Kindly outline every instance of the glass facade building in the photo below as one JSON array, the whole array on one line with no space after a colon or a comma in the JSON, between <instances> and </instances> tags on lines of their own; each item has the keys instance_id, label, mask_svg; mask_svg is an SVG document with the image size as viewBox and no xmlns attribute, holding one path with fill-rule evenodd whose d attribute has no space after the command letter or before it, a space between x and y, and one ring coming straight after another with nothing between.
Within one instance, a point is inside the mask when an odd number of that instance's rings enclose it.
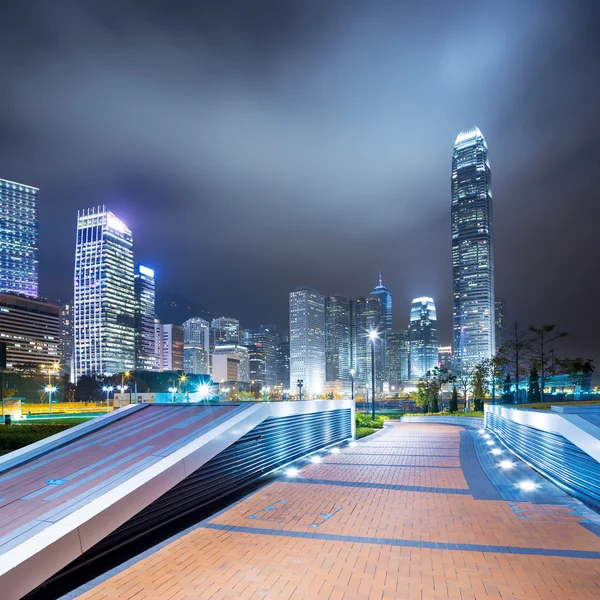
<instances>
[{"instance_id":1,"label":"glass facade building","mask_svg":"<svg viewBox=\"0 0 600 600\"><path fill-rule=\"evenodd\" d=\"M33 298L38 298L38 238L37 203L38 189L30 186L6 180L0 178L0 293L14 293Z\"/></svg>"},{"instance_id":2,"label":"glass facade building","mask_svg":"<svg viewBox=\"0 0 600 600\"><path fill-rule=\"evenodd\" d=\"M105 206L78 211L74 283L74 381L83 375L109 375L135 369L135 306L133 244L132 234L128 227L111 212Z\"/></svg>"},{"instance_id":3,"label":"glass facade building","mask_svg":"<svg viewBox=\"0 0 600 600\"><path fill-rule=\"evenodd\" d=\"M492 356L495 350L494 311L494 271L491 175L486 142L479 129L475 127L459 133L454 146L451 187L452 195L451 222L452 242L453 302L453 346L456 368L472 366Z\"/></svg>"},{"instance_id":4,"label":"glass facade building","mask_svg":"<svg viewBox=\"0 0 600 600\"><path fill-rule=\"evenodd\" d=\"M325 298L318 292L309 288L298 288L290 293L290 385L292 392L296 394L299 379L303 382L302 392L308 394L320 394L326 381L325 337Z\"/></svg>"},{"instance_id":5,"label":"glass facade building","mask_svg":"<svg viewBox=\"0 0 600 600\"><path fill-rule=\"evenodd\" d=\"M257 346L257 352L263 355L264 361L264 375L261 384L272 387L277 384L277 367L276 363L277 341L277 331L275 325L271 324L262 324L257 327L244 330L241 342L245 345L253 345Z\"/></svg>"},{"instance_id":6,"label":"glass facade building","mask_svg":"<svg viewBox=\"0 0 600 600\"><path fill-rule=\"evenodd\" d=\"M386 333L386 361L385 380L392 386L398 386L400 383L408 380L408 334L407 330L391 330Z\"/></svg>"},{"instance_id":7,"label":"glass facade building","mask_svg":"<svg viewBox=\"0 0 600 600\"><path fill-rule=\"evenodd\" d=\"M276 380L277 385L281 385L283 389L289 389L290 385L290 349L289 336L279 336L279 341L277 345L276 358L276 367L277 371Z\"/></svg>"},{"instance_id":8,"label":"glass facade building","mask_svg":"<svg viewBox=\"0 0 600 600\"><path fill-rule=\"evenodd\" d=\"M351 333L350 300L341 296L336 295L327 297L325 301L326 325L326 380L330 382L337 381L342 381L346 382L350 380L351 356Z\"/></svg>"},{"instance_id":9,"label":"glass facade building","mask_svg":"<svg viewBox=\"0 0 600 600\"><path fill-rule=\"evenodd\" d=\"M505 301L499 298L495 298L495 339L496 353L505 342L506 314L506 308Z\"/></svg>"},{"instance_id":10,"label":"glass facade building","mask_svg":"<svg viewBox=\"0 0 600 600\"><path fill-rule=\"evenodd\" d=\"M429 297L421 297L413 300L410 313L409 334L409 375L412 380L420 378L438 365L438 334L436 308L433 299Z\"/></svg>"},{"instance_id":11,"label":"glass facade building","mask_svg":"<svg viewBox=\"0 0 600 600\"><path fill-rule=\"evenodd\" d=\"M154 325L156 317L155 308L155 279L153 270L143 265L137 265L134 280L135 304L135 370L153 371L158 369L158 358L155 343L155 331Z\"/></svg>"},{"instance_id":12,"label":"glass facade building","mask_svg":"<svg viewBox=\"0 0 600 600\"><path fill-rule=\"evenodd\" d=\"M199 317L194 317L187 320L183 323L184 333L184 372L192 374L209 374L210 370L210 326L208 321Z\"/></svg>"},{"instance_id":13,"label":"glass facade building","mask_svg":"<svg viewBox=\"0 0 600 600\"><path fill-rule=\"evenodd\" d=\"M380 369L383 379L387 380L387 369L386 365L387 357L387 332L392 330L392 295L386 286L382 282L382 276L380 271L378 284L373 290L370 295L375 297L379 300L380 310L380 321L377 327L379 333Z\"/></svg>"}]
</instances>

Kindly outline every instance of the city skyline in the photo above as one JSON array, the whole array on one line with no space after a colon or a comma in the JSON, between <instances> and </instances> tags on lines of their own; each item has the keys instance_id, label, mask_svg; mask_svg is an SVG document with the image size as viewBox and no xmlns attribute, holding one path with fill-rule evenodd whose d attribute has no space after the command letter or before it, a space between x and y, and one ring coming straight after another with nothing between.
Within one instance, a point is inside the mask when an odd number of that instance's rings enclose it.
<instances>
[{"instance_id":1,"label":"city skyline","mask_svg":"<svg viewBox=\"0 0 600 600\"><path fill-rule=\"evenodd\" d=\"M40 291L44 297L68 299L75 211L104 203L135 232L137 257L156 271L159 314L170 301L237 317L245 326L272 321L285 327L288 291L301 283L349 298L368 293L379 266L394 297L394 320L402 325L412 298L428 293L436 300L442 343L451 339L448 177L453 142L458 132L475 123L484 133L492 151L494 168L496 293L506 301L509 322L516 318L523 324L553 322L572 334L564 340L565 353L598 357L594 340L600 333L600 315L573 311L568 282L575 280L579 297L594 298L597 286L592 277L598 253L594 224L598 218L594 174L598 128L593 109L599 94L593 74L598 41L589 33L594 22L591 2L574 12L557 3L542 18L530 12L514 23L515 2L487 8L475 3L457 3L452 11L416 9L409 14L387 3L348 7L333 1L324 8L292 2L273 13L254 8L241 20L222 8L196 6L185 24L176 14L165 21L161 7L130 3L127 7L74 5L60 24L42 7L10 6L8 20L16 25L2 41L1 62L11 74L9 89L0 101L10 124L0 145L4 178L39 188ZM30 69L7 68L16 51L29 60ZM17 36L19 25L40 32L40 36ZM154 82L170 72L169 84L158 91ZM244 241L252 231L252 244L225 243L224 237ZM39 39L61 39L61 44L39 47ZM240 303L236 289L254 290ZM108 28L106 19L122 24L119 32ZM232 31L220 42L211 31ZM477 33L467 40L461 33L465 26ZM215 43L228 51L204 53ZM188 42L195 51L178 60ZM197 314L182 309L178 322ZM157 20L161 22L160 44L155 37ZM583 105L575 90L587 89ZM299 20L307 25L300 34L295 25ZM541 249L553 260L539 261ZM203 273L195 278L191 264ZM213 73L229 74L220 81Z\"/></svg>"}]
</instances>

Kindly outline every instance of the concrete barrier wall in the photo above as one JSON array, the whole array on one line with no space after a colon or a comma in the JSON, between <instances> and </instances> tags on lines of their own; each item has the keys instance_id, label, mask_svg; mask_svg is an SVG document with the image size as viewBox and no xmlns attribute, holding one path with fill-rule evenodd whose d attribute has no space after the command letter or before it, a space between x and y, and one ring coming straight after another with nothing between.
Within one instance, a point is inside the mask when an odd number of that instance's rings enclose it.
<instances>
[{"instance_id":1,"label":"concrete barrier wall","mask_svg":"<svg viewBox=\"0 0 600 600\"><path fill-rule=\"evenodd\" d=\"M430 416L432 417L424 416L408 416L406 417L402 417L402 422L426 423L443 424L455 425L465 427L479 429L484 427L484 418L476 417L456 417Z\"/></svg>"},{"instance_id":2,"label":"concrete barrier wall","mask_svg":"<svg viewBox=\"0 0 600 600\"><path fill-rule=\"evenodd\" d=\"M600 428L579 415L493 406L486 406L485 420L486 428L492 431L505 446L543 475L550 479L570 494L596 508L600 508Z\"/></svg>"}]
</instances>

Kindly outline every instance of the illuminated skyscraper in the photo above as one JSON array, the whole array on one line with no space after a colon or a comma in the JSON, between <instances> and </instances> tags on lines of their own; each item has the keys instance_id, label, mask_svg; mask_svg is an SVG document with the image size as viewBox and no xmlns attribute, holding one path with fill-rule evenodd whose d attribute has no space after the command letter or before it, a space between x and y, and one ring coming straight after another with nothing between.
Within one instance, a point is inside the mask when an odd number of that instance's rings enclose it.
<instances>
[{"instance_id":1,"label":"illuminated skyscraper","mask_svg":"<svg viewBox=\"0 0 600 600\"><path fill-rule=\"evenodd\" d=\"M495 337L496 353L505 342L504 336L506 324L505 322L506 318L506 308L505 301L499 298L495 298Z\"/></svg>"},{"instance_id":2,"label":"illuminated skyscraper","mask_svg":"<svg viewBox=\"0 0 600 600\"><path fill-rule=\"evenodd\" d=\"M409 365L410 379L418 379L438 365L438 334L436 309L433 299L428 297L421 297L413 300L410 313L409 334L409 343L410 351Z\"/></svg>"},{"instance_id":3,"label":"illuminated skyscraper","mask_svg":"<svg viewBox=\"0 0 600 600\"><path fill-rule=\"evenodd\" d=\"M104 206L78 211L74 283L74 380L86 374L101 376L114 374L133 369L135 365L135 339L134 332L135 310L133 247L132 234L128 227Z\"/></svg>"},{"instance_id":4,"label":"illuminated skyscraper","mask_svg":"<svg viewBox=\"0 0 600 600\"><path fill-rule=\"evenodd\" d=\"M254 357L261 355L264 362L264 375L261 381L263 385L271 387L277 384L276 351L277 353L277 333L276 326L272 324L262 324L255 328L245 329L241 341L243 345L248 346L249 352L251 352L250 345L255 345L257 349L253 350ZM251 371L257 369L251 363ZM251 376L251 380L256 378Z\"/></svg>"},{"instance_id":5,"label":"illuminated skyscraper","mask_svg":"<svg viewBox=\"0 0 600 600\"><path fill-rule=\"evenodd\" d=\"M194 317L187 320L183 323L184 333L184 372L194 374L209 374L210 357L210 326L208 321L199 317Z\"/></svg>"},{"instance_id":6,"label":"illuminated skyscraper","mask_svg":"<svg viewBox=\"0 0 600 600\"><path fill-rule=\"evenodd\" d=\"M387 332L392 330L392 295L386 286L382 282L382 276L380 271L378 284L369 295L378 298L380 306L380 321L377 327L379 334L380 357L379 355L381 376L385 379L387 372L386 368L387 354Z\"/></svg>"},{"instance_id":7,"label":"illuminated skyscraper","mask_svg":"<svg viewBox=\"0 0 600 600\"><path fill-rule=\"evenodd\" d=\"M212 327L214 330L215 344L238 344L240 341L240 333L239 320L234 318L226 317L212 319Z\"/></svg>"},{"instance_id":8,"label":"illuminated skyscraper","mask_svg":"<svg viewBox=\"0 0 600 600\"><path fill-rule=\"evenodd\" d=\"M184 327L173 324L162 324L157 321L154 326L155 330L155 342L156 352L158 359L158 371L183 371L184 367Z\"/></svg>"},{"instance_id":9,"label":"illuminated skyscraper","mask_svg":"<svg viewBox=\"0 0 600 600\"><path fill-rule=\"evenodd\" d=\"M303 385L302 389L303 393L314 394L321 392L326 381L325 356L325 299L320 293L309 288L298 288L290 293L290 384L292 393L296 393L298 381L302 381Z\"/></svg>"},{"instance_id":10,"label":"illuminated skyscraper","mask_svg":"<svg viewBox=\"0 0 600 600\"><path fill-rule=\"evenodd\" d=\"M11 293L20 294L36 299L38 295L38 242L37 201L38 189L33 187L6 180L0 178L0 293Z\"/></svg>"},{"instance_id":11,"label":"illuminated skyscraper","mask_svg":"<svg viewBox=\"0 0 600 600\"><path fill-rule=\"evenodd\" d=\"M155 284L154 271L146 266L138 265L134 279L135 301L135 370L145 370L149 371L158 369L158 358L155 343Z\"/></svg>"},{"instance_id":12,"label":"illuminated skyscraper","mask_svg":"<svg viewBox=\"0 0 600 600\"><path fill-rule=\"evenodd\" d=\"M350 300L341 296L335 295L325 298L326 324L326 380L330 382L337 381L349 382L350 378L350 368L351 358L350 353L351 345Z\"/></svg>"},{"instance_id":13,"label":"illuminated skyscraper","mask_svg":"<svg viewBox=\"0 0 600 600\"><path fill-rule=\"evenodd\" d=\"M455 364L458 368L472 366L492 356L495 350L494 333L494 282L493 229L491 175L486 142L479 129L475 127L459 134L455 143L452 164L452 207L451 211L452 233L453 306L453 344Z\"/></svg>"}]
</instances>

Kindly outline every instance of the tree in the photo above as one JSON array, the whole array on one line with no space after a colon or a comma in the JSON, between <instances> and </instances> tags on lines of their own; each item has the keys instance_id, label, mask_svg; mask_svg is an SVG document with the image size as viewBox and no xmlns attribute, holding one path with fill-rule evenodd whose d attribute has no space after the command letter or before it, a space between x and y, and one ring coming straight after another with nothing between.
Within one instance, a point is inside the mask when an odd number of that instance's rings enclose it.
<instances>
[{"instance_id":1,"label":"tree","mask_svg":"<svg viewBox=\"0 0 600 600\"><path fill-rule=\"evenodd\" d=\"M462 368L456 369L452 372L453 381L459 384L460 387L463 394L464 402L464 411L467 412L470 410L468 394L471 389L471 383L475 368L474 366L463 366Z\"/></svg>"},{"instance_id":2,"label":"tree","mask_svg":"<svg viewBox=\"0 0 600 600\"><path fill-rule=\"evenodd\" d=\"M428 383L425 378L420 378L417 384L417 390L416 394L415 399L417 406L422 408L424 413L429 413L429 394Z\"/></svg>"},{"instance_id":3,"label":"tree","mask_svg":"<svg viewBox=\"0 0 600 600\"><path fill-rule=\"evenodd\" d=\"M512 383L510 373L506 372L506 377L504 381L503 387L502 402L507 402L512 401L512 392L511 394Z\"/></svg>"},{"instance_id":4,"label":"tree","mask_svg":"<svg viewBox=\"0 0 600 600\"><path fill-rule=\"evenodd\" d=\"M546 377L555 373L556 365L554 358L554 350L550 347L553 342L568 335L566 332L558 332L554 324L546 324L539 328L532 325L528 328L531 333L530 342L530 351L533 358L532 370L534 367L539 376L539 385L542 402L543 398Z\"/></svg>"},{"instance_id":5,"label":"tree","mask_svg":"<svg viewBox=\"0 0 600 600\"><path fill-rule=\"evenodd\" d=\"M511 336L501 347L499 353L503 358L504 363L507 370L512 373L512 377L515 384L515 391L514 402L519 403L519 386L521 377L527 376L526 364L529 342L528 334L520 327L519 323L515 321L511 332Z\"/></svg>"},{"instance_id":6,"label":"tree","mask_svg":"<svg viewBox=\"0 0 600 600\"><path fill-rule=\"evenodd\" d=\"M561 372L567 375L569 380L573 385L580 386L584 386L596 369L592 359L584 359L579 357L574 359L563 359L559 361L559 367Z\"/></svg>"},{"instance_id":7,"label":"tree","mask_svg":"<svg viewBox=\"0 0 600 600\"><path fill-rule=\"evenodd\" d=\"M506 372L507 360L506 356L501 351L491 358L488 362L490 384L492 403L495 403L496 397L496 390L498 385L503 379Z\"/></svg>"},{"instance_id":8,"label":"tree","mask_svg":"<svg viewBox=\"0 0 600 600\"><path fill-rule=\"evenodd\" d=\"M477 412L483 410L484 399L486 395L486 390L488 383L489 365L489 361L483 361L474 367L471 383L471 388L474 400L474 408Z\"/></svg>"},{"instance_id":9,"label":"tree","mask_svg":"<svg viewBox=\"0 0 600 600\"><path fill-rule=\"evenodd\" d=\"M540 402L541 398L540 395L539 378L538 380L539 375L534 365L530 369L529 384L529 388L528 393L527 402Z\"/></svg>"},{"instance_id":10,"label":"tree","mask_svg":"<svg viewBox=\"0 0 600 600\"><path fill-rule=\"evenodd\" d=\"M449 405L449 410L452 414L452 412L457 412L458 410L458 393L455 385L453 385L452 394L451 399Z\"/></svg>"}]
</instances>

